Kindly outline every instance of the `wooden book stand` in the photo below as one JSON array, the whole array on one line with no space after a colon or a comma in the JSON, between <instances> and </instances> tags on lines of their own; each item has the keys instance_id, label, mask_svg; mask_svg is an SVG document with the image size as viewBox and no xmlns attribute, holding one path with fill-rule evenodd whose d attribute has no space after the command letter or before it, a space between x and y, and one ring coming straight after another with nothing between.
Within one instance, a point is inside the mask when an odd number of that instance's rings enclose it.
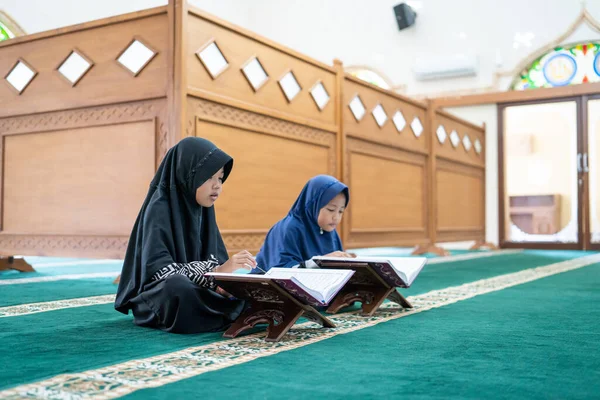
<instances>
[{"instance_id":1,"label":"wooden book stand","mask_svg":"<svg viewBox=\"0 0 600 400\"><path fill-rule=\"evenodd\" d=\"M253 279L247 278L243 275L233 275L229 277L214 277L217 285L235 297L249 302L246 308L233 323L223 336L227 338L233 338L258 324L268 324L266 342L276 342L281 339L301 316L328 328L335 328L335 324L322 315L313 307L299 300L272 280L268 278Z\"/></svg>"},{"instance_id":2,"label":"wooden book stand","mask_svg":"<svg viewBox=\"0 0 600 400\"><path fill-rule=\"evenodd\" d=\"M22 272L35 272L32 266L27 262L26 262L24 258L16 258L13 256L0 256L0 271L5 270L16 270Z\"/></svg>"},{"instance_id":3,"label":"wooden book stand","mask_svg":"<svg viewBox=\"0 0 600 400\"><path fill-rule=\"evenodd\" d=\"M405 308L412 308L412 305L396 289L396 287L405 287L400 281L396 282L392 281L392 276L388 276L389 281L383 278L367 263L359 263L353 264L329 262L324 262L319 264L321 268L348 269L354 270L355 272L348 282L340 291L325 312L335 314L341 309L351 305L355 302L362 302L362 315L368 316L372 316L380 306L386 298L396 303Z\"/></svg>"}]
</instances>

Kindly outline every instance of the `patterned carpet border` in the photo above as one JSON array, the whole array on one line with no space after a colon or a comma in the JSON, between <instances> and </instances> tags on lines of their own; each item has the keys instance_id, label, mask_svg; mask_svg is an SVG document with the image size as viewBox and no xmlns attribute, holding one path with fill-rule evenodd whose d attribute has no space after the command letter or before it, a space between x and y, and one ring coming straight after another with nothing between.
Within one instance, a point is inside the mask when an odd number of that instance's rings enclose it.
<instances>
[{"instance_id":1,"label":"patterned carpet border","mask_svg":"<svg viewBox=\"0 0 600 400\"><path fill-rule=\"evenodd\" d=\"M26 315L56 310L80 307L111 303L116 299L114 293L109 295L104 295L80 298L51 301L45 302L31 303L19 305L0 307L0 318Z\"/></svg>"}]
</instances>

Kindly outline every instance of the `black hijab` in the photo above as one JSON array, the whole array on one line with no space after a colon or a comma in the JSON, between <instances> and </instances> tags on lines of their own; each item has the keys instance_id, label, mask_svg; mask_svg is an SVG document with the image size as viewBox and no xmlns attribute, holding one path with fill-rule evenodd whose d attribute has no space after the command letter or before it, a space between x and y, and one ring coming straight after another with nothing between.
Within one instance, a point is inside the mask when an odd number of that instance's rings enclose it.
<instances>
[{"instance_id":1,"label":"black hijab","mask_svg":"<svg viewBox=\"0 0 600 400\"><path fill-rule=\"evenodd\" d=\"M162 268L175 262L180 263L195 261L206 261L212 256L216 257L221 264L228 260L228 255L217 225L214 207L205 208L199 205L195 200L196 189L216 173L220 168L224 167L223 183L232 169L233 159L209 141L201 138L191 137L182 140L167 152L152 181L147 195L134 225L128 245L116 298L115 309L126 314L130 308L129 301L144 291L144 286L150 283L151 277Z\"/></svg>"}]
</instances>

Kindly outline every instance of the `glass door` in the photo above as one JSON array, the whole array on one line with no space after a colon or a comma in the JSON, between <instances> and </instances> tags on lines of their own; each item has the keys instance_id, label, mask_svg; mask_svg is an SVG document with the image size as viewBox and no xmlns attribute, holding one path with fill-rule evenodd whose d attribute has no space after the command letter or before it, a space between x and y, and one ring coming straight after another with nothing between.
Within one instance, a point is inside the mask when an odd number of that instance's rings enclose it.
<instances>
[{"instance_id":1,"label":"glass door","mask_svg":"<svg viewBox=\"0 0 600 400\"><path fill-rule=\"evenodd\" d=\"M587 115L587 131L584 135L584 148L585 152L582 155L582 169L585 175L587 189L585 194L587 206L586 231L585 240L587 249L600 250L600 146L600 98L586 99L587 107L586 106Z\"/></svg>"},{"instance_id":2,"label":"glass door","mask_svg":"<svg viewBox=\"0 0 600 400\"><path fill-rule=\"evenodd\" d=\"M583 171L585 161L581 151L582 143L580 132L581 98L531 104L524 103L499 106L499 145L500 239L502 247L583 249L582 205ZM597 120L600 129L600 103L595 103ZM600 245L600 224L597 228Z\"/></svg>"}]
</instances>

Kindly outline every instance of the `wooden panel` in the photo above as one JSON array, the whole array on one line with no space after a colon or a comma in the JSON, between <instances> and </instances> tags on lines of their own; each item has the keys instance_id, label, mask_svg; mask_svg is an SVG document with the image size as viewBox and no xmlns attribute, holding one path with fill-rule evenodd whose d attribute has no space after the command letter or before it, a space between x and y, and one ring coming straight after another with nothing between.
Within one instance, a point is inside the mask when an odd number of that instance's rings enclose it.
<instances>
[{"instance_id":1,"label":"wooden panel","mask_svg":"<svg viewBox=\"0 0 600 400\"><path fill-rule=\"evenodd\" d=\"M484 170L477 168L469 167L439 160L436 174L437 196L436 202L437 218L437 237L438 241L477 239L483 239L485 233L484 196Z\"/></svg>"},{"instance_id":2,"label":"wooden panel","mask_svg":"<svg viewBox=\"0 0 600 400\"><path fill-rule=\"evenodd\" d=\"M12 234L0 233L0 252L4 255L55 256L66 257L105 258L123 259L125 255L129 237L121 235L116 236L78 235L43 235L21 234Z\"/></svg>"},{"instance_id":3,"label":"wooden panel","mask_svg":"<svg viewBox=\"0 0 600 400\"><path fill-rule=\"evenodd\" d=\"M60 34L40 39L0 47L0 77L5 77L20 57L39 73L19 96L3 78L0 84L0 116L9 116L134 100L155 98L165 96L168 77L167 69L168 59L168 21L166 11L161 13L134 20L129 20L109 25ZM159 53L136 77L116 62L117 58L130 43L136 36ZM56 70L75 47L95 64L82 79L73 87Z\"/></svg>"},{"instance_id":4,"label":"wooden panel","mask_svg":"<svg viewBox=\"0 0 600 400\"><path fill-rule=\"evenodd\" d=\"M423 166L413 165L394 160L389 160L361 154L352 154L350 160L352 167L352 174L350 184L352 191L352 219L351 232L363 229L393 228L418 229L423 228L423 210L426 205L422 203L423 193L424 171Z\"/></svg>"},{"instance_id":5,"label":"wooden panel","mask_svg":"<svg viewBox=\"0 0 600 400\"><path fill-rule=\"evenodd\" d=\"M342 107L343 105L344 129L348 136L355 137L378 143L382 143L417 152L426 153L428 148L428 136L424 130L419 138L414 135L410 125L415 117L419 119L423 127L425 127L425 107L419 103L404 99L398 95L379 89L347 77L344 81ZM358 93L366 109L366 113L360 121L356 120L349 107L349 103ZM387 121L380 129L371 112L380 103L388 117ZM401 111L407 124L399 133L392 120L395 111Z\"/></svg>"},{"instance_id":6,"label":"wooden panel","mask_svg":"<svg viewBox=\"0 0 600 400\"><path fill-rule=\"evenodd\" d=\"M129 235L154 173L155 161L155 120L139 122L4 137L4 164L3 231L10 233L92 235Z\"/></svg>"},{"instance_id":7,"label":"wooden panel","mask_svg":"<svg viewBox=\"0 0 600 400\"><path fill-rule=\"evenodd\" d=\"M431 136L434 143L436 156L439 157L471 165L485 167L485 132L482 128L473 125L449 114L437 111L433 119ZM439 126L443 126L447 136L444 142L441 144L436 133ZM457 147L452 146L450 135L452 131L456 131L460 140ZM463 142L465 135L467 135L471 143L470 149L467 151ZM475 150L475 143L476 139L480 141L482 148L481 153L477 154Z\"/></svg>"},{"instance_id":8,"label":"wooden panel","mask_svg":"<svg viewBox=\"0 0 600 400\"><path fill-rule=\"evenodd\" d=\"M257 112L308 124L335 132L335 74L333 68L327 68L287 52L280 46L274 46L253 35L242 34L233 26L225 26L191 13L188 20L187 53L188 76L187 81L190 93L213 100L220 101ZM213 80L195 53L214 39L230 65L223 73ZM241 72L241 68L247 61L256 56L269 76L269 80L255 92ZM291 69L303 90L291 102L287 101L278 83L279 79ZM330 97L330 101L322 112L318 109L309 92L318 81L322 81Z\"/></svg>"},{"instance_id":9,"label":"wooden panel","mask_svg":"<svg viewBox=\"0 0 600 400\"><path fill-rule=\"evenodd\" d=\"M223 194L216 207L220 229L226 234L228 230L258 230L265 232L277 221L285 216L308 179L319 174L330 173L329 165L330 152L335 150L322 145L300 141L209 121L198 120L197 130L198 135L210 140L234 158L234 169L224 188Z\"/></svg>"},{"instance_id":10,"label":"wooden panel","mask_svg":"<svg viewBox=\"0 0 600 400\"><path fill-rule=\"evenodd\" d=\"M351 202L345 216L344 227L347 231L347 247L378 246L390 245L395 246L427 242L427 176L425 156L353 139L349 139L344 174L351 191Z\"/></svg>"}]
</instances>

